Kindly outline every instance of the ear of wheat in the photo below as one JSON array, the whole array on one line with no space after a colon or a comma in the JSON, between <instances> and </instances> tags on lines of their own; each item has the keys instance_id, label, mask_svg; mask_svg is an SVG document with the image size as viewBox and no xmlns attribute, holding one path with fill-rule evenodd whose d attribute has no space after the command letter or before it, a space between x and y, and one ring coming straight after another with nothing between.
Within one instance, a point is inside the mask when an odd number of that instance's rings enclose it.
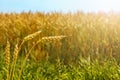
<instances>
[{"instance_id":1,"label":"ear of wheat","mask_svg":"<svg viewBox=\"0 0 120 80\"><path fill-rule=\"evenodd\" d=\"M10 75L9 77L9 71L10 59L10 44L8 40L7 43L5 50L6 58L6 62L7 74L7 79L5 80L9 80Z\"/></svg>"},{"instance_id":2,"label":"ear of wheat","mask_svg":"<svg viewBox=\"0 0 120 80\"><path fill-rule=\"evenodd\" d=\"M38 31L25 37L20 45L18 49L18 54L19 52L20 51L22 46L24 43L25 42L32 39L40 34L42 31Z\"/></svg>"},{"instance_id":3,"label":"ear of wheat","mask_svg":"<svg viewBox=\"0 0 120 80\"><path fill-rule=\"evenodd\" d=\"M30 40L37 36L41 33L41 31L37 31L39 32L36 32L27 36L23 39L23 42Z\"/></svg>"},{"instance_id":4,"label":"ear of wheat","mask_svg":"<svg viewBox=\"0 0 120 80\"><path fill-rule=\"evenodd\" d=\"M17 58L18 54L18 44L16 44L14 50L13 60L14 62Z\"/></svg>"},{"instance_id":5,"label":"ear of wheat","mask_svg":"<svg viewBox=\"0 0 120 80\"><path fill-rule=\"evenodd\" d=\"M42 39L38 40L38 44L40 42L49 41L47 42L52 41L58 41L66 37L66 36L61 35L59 36L52 36L46 37L42 37Z\"/></svg>"}]
</instances>

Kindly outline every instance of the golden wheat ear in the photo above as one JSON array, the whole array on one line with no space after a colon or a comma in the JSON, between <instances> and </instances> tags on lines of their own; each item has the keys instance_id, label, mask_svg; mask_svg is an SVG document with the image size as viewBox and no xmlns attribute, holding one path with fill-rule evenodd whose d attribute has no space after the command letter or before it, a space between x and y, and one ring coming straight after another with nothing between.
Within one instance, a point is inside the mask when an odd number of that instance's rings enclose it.
<instances>
[{"instance_id":1,"label":"golden wheat ear","mask_svg":"<svg viewBox=\"0 0 120 80\"><path fill-rule=\"evenodd\" d=\"M6 59L5 57L6 61L6 65L9 66L10 62L10 45L9 41L7 41L7 44L5 48Z\"/></svg>"},{"instance_id":2,"label":"golden wheat ear","mask_svg":"<svg viewBox=\"0 0 120 80\"><path fill-rule=\"evenodd\" d=\"M5 63L6 62L7 76L6 80L9 80L9 76L10 78L9 73L10 60L10 44L8 40L7 43L7 44L5 48L5 52L6 56L5 61L6 59Z\"/></svg>"},{"instance_id":3,"label":"golden wheat ear","mask_svg":"<svg viewBox=\"0 0 120 80\"><path fill-rule=\"evenodd\" d=\"M18 48L18 44L16 44L14 49L13 60L14 62L16 60L18 56L18 51L19 53Z\"/></svg>"},{"instance_id":4,"label":"golden wheat ear","mask_svg":"<svg viewBox=\"0 0 120 80\"><path fill-rule=\"evenodd\" d=\"M18 54L19 52L20 51L22 46L24 43L25 42L32 39L40 34L42 31L38 31L25 37L24 38L20 45L18 49Z\"/></svg>"},{"instance_id":5,"label":"golden wheat ear","mask_svg":"<svg viewBox=\"0 0 120 80\"><path fill-rule=\"evenodd\" d=\"M30 40L39 35L42 31L38 31L34 33L27 36L23 39L24 42Z\"/></svg>"}]
</instances>

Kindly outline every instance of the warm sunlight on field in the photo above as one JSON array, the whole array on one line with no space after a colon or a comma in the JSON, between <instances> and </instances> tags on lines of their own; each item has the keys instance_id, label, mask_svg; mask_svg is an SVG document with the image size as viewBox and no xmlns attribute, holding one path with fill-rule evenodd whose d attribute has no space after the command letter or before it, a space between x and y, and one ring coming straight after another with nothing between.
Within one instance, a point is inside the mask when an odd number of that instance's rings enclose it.
<instances>
[{"instance_id":1,"label":"warm sunlight on field","mask_svg":"<svg viewBox=\"0 0 120 80\"><path fill-rule=\"evenodd\" d=\"M90 13L78 12L73 14L69 13L65 14L66 13L57 13L59 12L47 13L48 14L38 12L34 13L30 12L28 13L22 12L21 14L13 13L9 14L1 13L0 16L0 65L1 63L0 70L0 80L80 80L120 80L120 13Z\"/></svg>"},{"instance_id":2,"label":"warm sunlight on field","mask_svg":"<svg viewBox=\"0 0 120 80\"><path fill-rule=\"evenodd\" d=\"M114 11L114 10L118 10L119 12L120 7L119 3L120 5L120 1L118 0L100 0L98 1L97 1L104 9L105 10L107 11L107 9L110 9Z\"/></svg>"},{"instance_id":3,"label":"warm sunlight on field","mask_svg":"<svg viewBox=\"0 0 120 80\"><path fill-rule=\"evenodd\" d=\"M0 80L120 80L120 0L1 0L0 3Z\"/></svg>"}]
</instances>

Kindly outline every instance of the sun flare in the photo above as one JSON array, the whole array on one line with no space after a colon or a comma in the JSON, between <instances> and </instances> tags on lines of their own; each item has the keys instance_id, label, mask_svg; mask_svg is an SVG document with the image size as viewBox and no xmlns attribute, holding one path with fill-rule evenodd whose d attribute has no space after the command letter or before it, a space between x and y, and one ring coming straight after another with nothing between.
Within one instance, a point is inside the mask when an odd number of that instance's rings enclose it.
<instances>
[{"instance_id":1,"label":"sun flare","mask_svg":"<svg viewBox=\"0 0 120 80\"><path fill-rule=\"evenodd\" d=\"M119 3L120 5L120 0L103 0L99 1L96 1L96 4L98 4L98 6L101 10L108 11L112 11L110 10L115 11L119 11L120 10L120 6Z\"/></svg>"}]
</instances>

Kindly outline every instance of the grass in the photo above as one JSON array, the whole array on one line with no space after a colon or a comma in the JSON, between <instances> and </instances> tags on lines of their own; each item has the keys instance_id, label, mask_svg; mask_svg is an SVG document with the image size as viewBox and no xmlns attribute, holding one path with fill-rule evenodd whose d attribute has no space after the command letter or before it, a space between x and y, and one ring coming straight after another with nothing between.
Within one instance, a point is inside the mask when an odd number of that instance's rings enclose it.
<instances>
[{"instance_id":1,"label":"grass","mask_svg":"<svg viewBox=\"0 0 120 80\"><path fill-rule=\"evenodd\" d=\"M0 70L0 80L120 80L120 56L119 52L120 48L120 35L119 18L119 14L115 13L96 13L98 14L92 13L84 13L80 12L72 14L70 13L65 14L61 13L50 13L52 14L46 13L48 14L40 13L24 13L24 12L20 14L14 13L9 14L1 13L0 16L0 22L1 20L0 27L0 65L1 63ZM6 19L8 20L10 21L6 21Z\"/></svg>"},{"instance_id":2,"label":"grass","mask_svg":"<svg viewBox=\"0 0 120 80\"><path fill-rule=\"evenodd\" d=\"M45 60L41 62L36 62L28 60L27 61L24 68L20 79L23 80L29 79L36 80L59 80L57 79L62 80L60 79L65 80L80 80L78 79L85 80L119 80L120 78L119 76L120 74L119 68L120 69L118 65L114 60L112 61L109 60L104 62L101 66L98 61L97 61L90 63L84 59L82 59L78 61L78 64L74 65L76 64L72 63L68 65L63 64L63 62L59 60L58 59L56 63L52 63L47 60ZM17 69L15 73L13 74L15 74L14 79L17 80L18 80L18 78L19 74L18 74L20 67L21 67L19 63L17 65ZM6 76L6 74L1 74L1 79L7 79L3 76ZM2 72L3 71L4 73L4 70L0 71Z\"/></svg>"}]
</instances>

